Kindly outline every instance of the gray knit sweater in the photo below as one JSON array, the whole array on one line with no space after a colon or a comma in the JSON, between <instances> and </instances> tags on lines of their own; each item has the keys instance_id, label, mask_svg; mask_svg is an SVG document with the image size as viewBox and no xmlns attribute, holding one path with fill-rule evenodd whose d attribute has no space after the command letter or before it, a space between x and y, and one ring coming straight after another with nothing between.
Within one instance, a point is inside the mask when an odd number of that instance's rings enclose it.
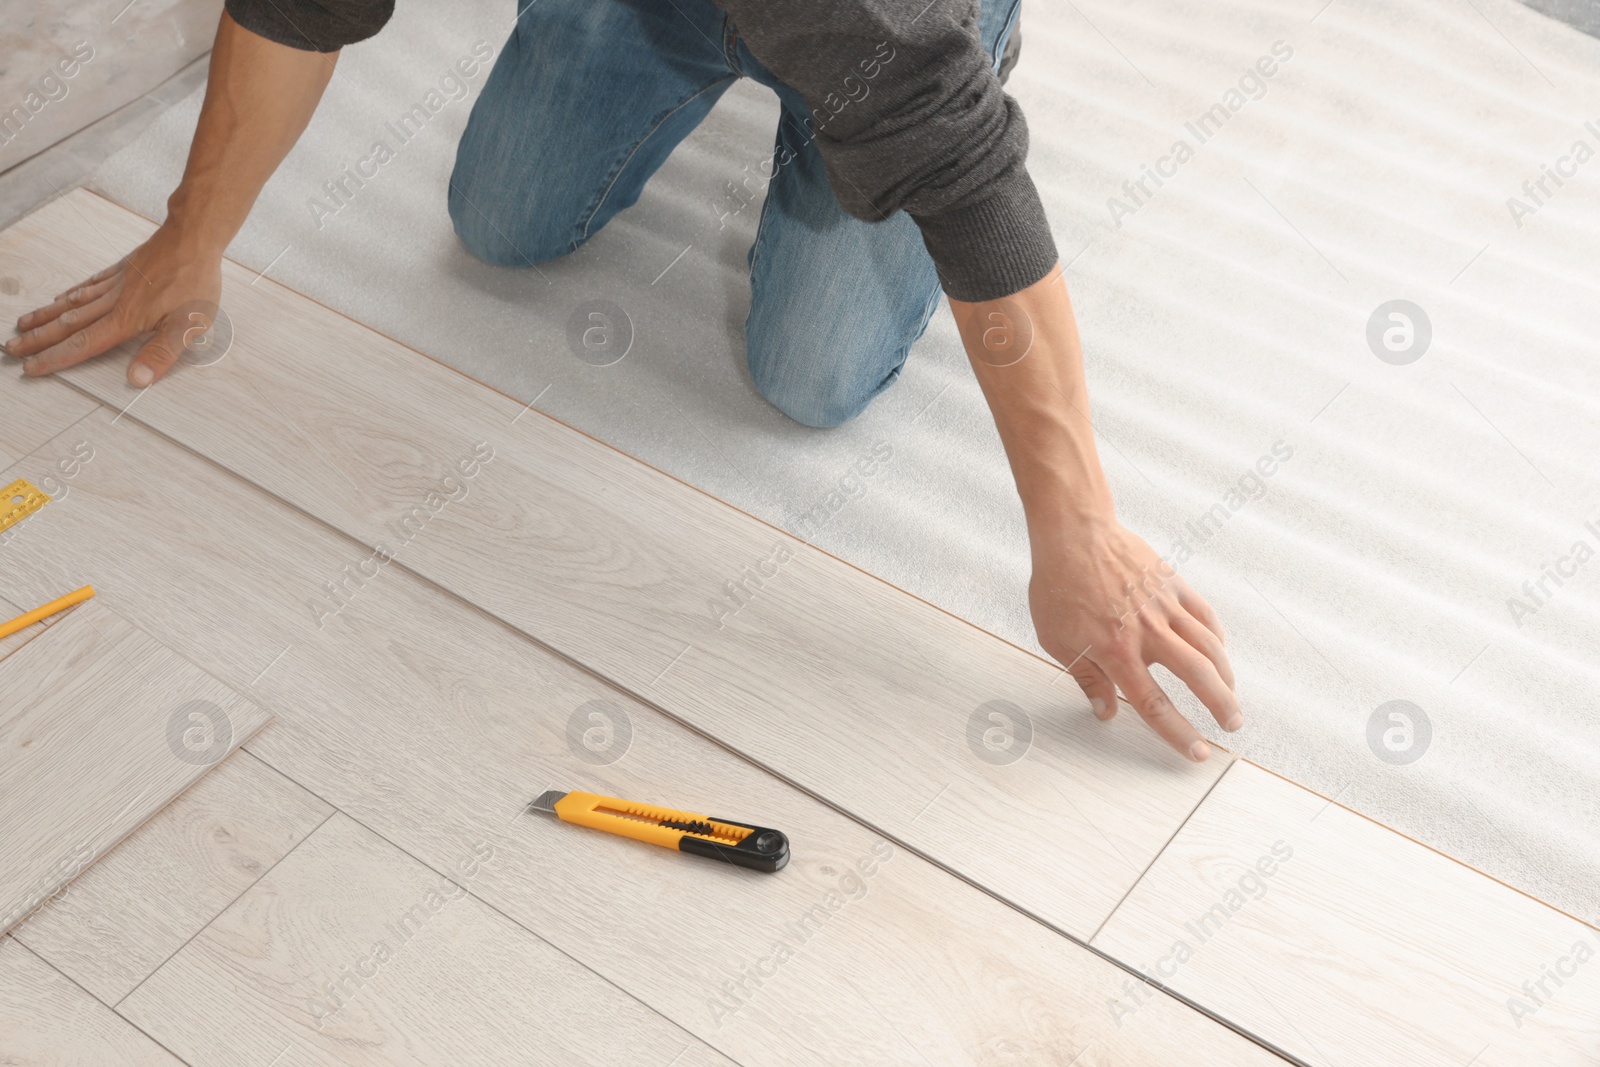
<instances>
[{"instance_id":1,"label":"gray knit sweater","mask_svg":"<svg viewBox=\"0 0 1600 1067\"><path fill-rule=\"evenodd\" d=\"M815 139L841 207L858 218L880 221L903 209L917 222L947 294L973 302L1008 296L1042 278L1058 259L1040 200L1026 168L1027 131L1019 105L1004 92L978 37L977 0L717 0L753 53L775 75L803 95L815 118ZM333 51L377 33L392 15L393 0L226 0L229 15L244 28L276 42L302 49ZM851 91L870 69L872 91L857 99ZM893 62L881 63L883 43L893 50Z\"/></svg>"}]
</instances>

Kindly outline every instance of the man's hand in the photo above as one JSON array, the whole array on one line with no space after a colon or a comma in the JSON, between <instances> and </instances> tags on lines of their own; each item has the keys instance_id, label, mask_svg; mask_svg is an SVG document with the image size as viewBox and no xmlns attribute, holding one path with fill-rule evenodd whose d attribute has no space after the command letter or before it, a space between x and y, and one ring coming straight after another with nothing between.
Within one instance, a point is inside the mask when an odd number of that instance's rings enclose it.
<instances>
[{"instance_id":1,"label":"man's hand","mask_svg":"<svg viewBox=\"0 0 1600 1067\"><path fill-rule=\"evenodd\" d=\"M142 388L160 379L209 329L220 298L222 249L188 240L172 226L164 226L129 256L56 297L52 303L23 315L16 324L20 334L5 345L9 355L24 358L24 372L31 376L46 375L91 359L129 339L154 332L131 360L127 376L130 384Z\"/></svg>"},{"instance_id":2,"label":"man's hand","mask_svg":"<svg viewBox=\"0 0 1600 1067\"><path fill-rule=\"evenodd\" d=\"M1210 748L1152 677L1148 665L1158 662L1169 669L1202 701L1222 728L1235 731L1243 722L1220 622L1211 607L1140 538L1109 518L1065 529L1048 544L1036 546L1029 602L1040 645L1067 668L1089 699L1096 715L1105 721L1116 713L1118 688L1160 737L1195 761L1207 759Z\"/></svg>"},{"instance_id":3,"label":"man's hand","mask_svg":"<svg viewBox=\"0 0 1600 1067\"><path fill-rule=\"evenodd\" d=\"M154 332L129 364L128 382L142 388L163 377L186 350L196 349L216 313L221 289L221 263L226 247L240 229L263 186L306 127L332 73L338 55L297 50L245 31L224 11L212 51L206 93L182 180L168 201L168 218L152 237L123 260L19 319L17 329L23 333L5 346L10 355L27 358L23 368L28 375L45 375L90 359L131 338Z\"/></svg>"},{"instance_id":4,"label":"man's hand","mask_svg":"<svg viewBox=\"0 0 1600 1067\"><path fill-rule=\"evenodd\" d=\"M1044 279L1006 298L975 303L949 300L968 354L995 419L1026 514L1033 560L1030 607L1040 645L1070 671L1102 720L1115 715L1118 688L1162 738L1191 760L1205 760L1211 751L1194 726L1183 717L1149 673L1149 664L1162 663L1190 688L1227 731L1244 724L1216 613L1142 540L1119 524L1094 442L1078 332L1059 264Z\"/></svg>"}]
</instances>

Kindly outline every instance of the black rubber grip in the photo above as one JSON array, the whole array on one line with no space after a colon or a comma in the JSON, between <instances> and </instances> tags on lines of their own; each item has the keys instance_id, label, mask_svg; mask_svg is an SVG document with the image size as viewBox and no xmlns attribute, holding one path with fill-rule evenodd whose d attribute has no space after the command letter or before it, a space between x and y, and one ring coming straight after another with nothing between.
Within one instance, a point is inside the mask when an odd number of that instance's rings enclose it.
<instances>
[{"instance_id":1,"label":"black rubber grip","mask_svg":"<svg viewBox=\"0 0 1600 1067\"><path fill-rule=\"evenodd\" d=\"M736 845L729 845L686 834L679 841L680 851L719 860L766 873L774 873L786 865L790 857L788 838L780 831L761 827L748 827L752 831ZM736 825L744 825L712 817L713 821Z\"/></svg>"}]
</instances>

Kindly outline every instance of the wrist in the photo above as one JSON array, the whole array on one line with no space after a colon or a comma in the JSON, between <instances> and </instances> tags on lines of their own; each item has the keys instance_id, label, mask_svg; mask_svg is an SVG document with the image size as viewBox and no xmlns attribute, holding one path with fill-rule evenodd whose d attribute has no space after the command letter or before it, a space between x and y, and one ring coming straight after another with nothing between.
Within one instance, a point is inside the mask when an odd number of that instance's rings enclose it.
<instances>
[{"instance_id":1,"label":"wrist","mask_svg":"<svg viewBox=\"0 0 1600 1067\"><path fill-rule=\"evenodd\" d=\"M1053 554L1070 544L1081 544L1097 530L1118 525L1112 494L1091 442L1084 447L1057 447L1014 470L1018 492L1022 503L1033 557L1037 563L1042 554Z\"/></svg>"},{"instance_id":2,"label":"wrist","mask_svg":"<svg viewBox=\"0 0 1600 1067\"><path fill-rule=\"evenodd\" d=\"M169 198L167 216L163 226L179 245L193 254L221 257L242 223L224 217L211 198L181 185Z\"/></svg>"},{"instance_id":3,"label":"wrist","mask_svg":"<svg viewBox=\"0 0 1600 1067\"><path fill-rule=\"evenodd\" d=\"M1102 475L1094 479L1063 481L1051 486L1037 486L1022 493L1023 505L1031 545L1037 550L1054 544L1064 531L1080 535L1097 528L1107 528L1118 524L1114 503Z\"/></svg>"},{"instance_id":4,"label":"wrist","mask_svg":"<svg viewBox=\"0 0 1600 1067\"><path fill-rule=\"evenodd\" d=\"M1062 425L1057 433L1043 436L1032 448L1015 450L1012 455L1013 475L1030 529L1039 526L1057 527L1064 524L1074 527L1100 522L1116 522L1114 502L1087 424Z\"/></svg>"}]
</instances>

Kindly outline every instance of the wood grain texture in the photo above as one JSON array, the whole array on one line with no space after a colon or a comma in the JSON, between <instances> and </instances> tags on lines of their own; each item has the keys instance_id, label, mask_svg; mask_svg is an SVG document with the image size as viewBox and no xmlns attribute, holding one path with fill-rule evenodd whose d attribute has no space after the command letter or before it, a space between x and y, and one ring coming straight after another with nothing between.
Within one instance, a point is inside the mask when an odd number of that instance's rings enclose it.
<instances>
[{"instance_id":1,"label":"wood grain texture","mask_svg":"<svg viewBox=\"0 0 1600 1067\"><path fill-rule=\"evenodd\" d=\"M1225 1065L1278 1063L1273 1056L1174 1001L1160 997L1133 1023L1117 1028L1105 1006L1128 979L1126 973L905 850L893 849L877 834L543 649L519 633L398 568L383 567L332 617L305 610L322 583L365 557L365 549L125 418L113 424L108 410L85 426L101 456L76 483L74 506L43 513L42 535L0 570L0 596L29 599L31 581L70 581L85 572L162 640L279 713L249 750L435 871L449 873L483 840L496 850L468 886L475 896L741 1064L861 1062L1011 1065L1076 1061L1080 1067L1178 1062ZM793 839L795 858L779 876L760 876L520 812L529 799L553 785L662 802L782 827Z\"/></svg>"},{"instance_id":2,"label":"wood grain texture","mask_svg":"<svg viewBox=\"0 0 1600 1067\"><path fill-rule=\"evenodd\" d=\"M57 619L55 615L31 625L5 638L0 638L0 659L35 637ZM7 620L15 618L30 610L38 605L23 608L0 598L0 620Z\"/></svg>"},{"instance_id":3,"label":"wood grain texture","mask_svg":"<svg viewBox=\"0 0 1600 1067\"><path fill-rule=\"evenodd\" d=\"M0 776L7 785L0 797L0 933L9 929L184 790L268 721L267 713L178 656L122 618L98 598L76 606L45 631L0 662L0 690L7 698L0 720Z\"/></svg>"},{"instance_id":4,"label":"wood grain texture","mask_svg":"<svg viewBox=\"0 0 1600 1067\"><path fill-rule=\"evenodd\" d=\"M331 814L333 809L246 752L240 752L222 762L12 931L12 936L106 1004L115 1005Z\"/></svg>"},{"instance_id":5,"label":"wood grain texture","mask_svg":"<svg viewBox=\"0 0 1600 1067\"><path fill-rule=\"evenodd\" d=\"M479 864L492 861L494 850L464 851L462 864L443 877L343 816L335 815L128 998L119 1010L193 1064L359 1065L488 1064L608 1065L677 1063L731 1067L731 1062L467 893Z\"/></svg>"},{"instance_id":6,"label":"wood grain texture","mask_svg":"<svg viewBox=\"0 0 1600 1067\"><path fill-rule=\"evenodd\" d=\"M86 462L92 462L92 449L87 449L84 437L68 432L80 420L100 405L56 378L23 378L18 361L0 355L0 485L8 484L20 475L8 472L25 455L31 459L29 480L52 496L46 507L63 507L71 496L71 483ZM54 616L0 640L0 658L32 639L60 616ZM30 515L0 534L0 560L9 544L32 535L38 526ZM62 588L37 603L0 605L0 621L11 619L72 590ZM0 283L6 278L0 265Z\"/></svg>"},{"instance_id":7,"label":"wood grain texture","mask_svg":"<svg viewBox=\"0 0 1600 1067\"><path fill-rule=\"evenodd\" d=\"M204 368L188 367L140 397L129 414L443 586L753 759L1063 929L1087 939L1224 769L1226 755L1198 767L1169 752L1133 714L1100 724L1059 669L293 293L230 263L224 277L235 342L225 360ZM106 241L131 248L151 224L92 194L77 192L26 219L0 239L0 262L39 289L94 269ZM69 379L120 410L131 401L119 354L73 370ZM1008 723L1022 723L1008 751L980 749L986 730L1003 745ZM494 456L468 479L461 471L481 446ZM324 578L352 591L362 580L335 572ZM323 604L314 590L303 611L339 602L332 589ZM0 297L0 315L19 303Z\"/></svg>"},{"instance_id":8,"label":"wood grain texture","mask_svg":"<svg viewBox=\"0 0 1600 1067\"><path fill-rule=\"evenodd\" d=\"M98 406L96 402L61 382L47 378L24 378L21 373L21 361L0 353L0 438L0 473L17 461L66 429ZM7 301L7 306L27 304L21 310L29 310L52 299L55 291L44 292L20 287L15 294L6 293L4 285L0 284L0 297ZM11 336L11 328L20 312L8 312L0 331L0 339ZM0 283L6 280L6 261L0 258ZM11 479L6 477L0 484L8 484Z\"/></svg>"},{"instance_id":9,"label":"wood grain texture","mask_svg":"<svg viewBox=\"0 0 1600 1067\"><path fill-rule=\"evenodd\" d=\"M0 1063L15 1067L182 1067L182 1063L145 1034L9 937L0 937Z\"/></svg>"},{"instance_id":10,"label":"wood grain texture","mask_svg":"<svg viewBox=\"0 0 1600 1067\"><path fill-rule=\"evenodd\" d=\"M1396 1064L1436 1067L1580 1067L1600 1060L1600 932L1371 821L1250 764L1237 762L1095 939L1095 945L1206 1007L1236 1021L1313 1065Z\"/></svg>"}]
</instances>

